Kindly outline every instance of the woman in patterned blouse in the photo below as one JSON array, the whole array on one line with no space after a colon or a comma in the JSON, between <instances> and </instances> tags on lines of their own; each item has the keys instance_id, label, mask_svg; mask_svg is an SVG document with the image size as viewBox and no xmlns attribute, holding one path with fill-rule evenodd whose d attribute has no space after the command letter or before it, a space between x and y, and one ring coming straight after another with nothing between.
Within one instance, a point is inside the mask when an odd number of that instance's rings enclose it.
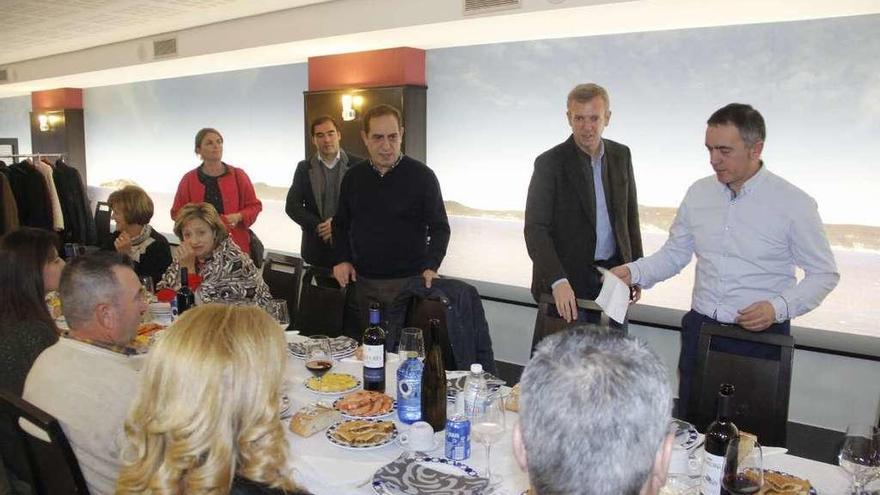
<instances>
[{"instance_id":1,"label":"woman in patterned blouse","mask_svg":"<svg viewBox=\"0 0 880 495\"><path fill-rule=\"evenodd\" d=\"M180 268L187 268L189 286L194 290L198 302L242 303L253 302L264 308L271 298L268 287L253 262L231 239L223 222L214 207L207 203L190 203L179 210L173 231L181 241L174 260L168 268L157 288L180 289Z\"/></svg>"}]
</instances>

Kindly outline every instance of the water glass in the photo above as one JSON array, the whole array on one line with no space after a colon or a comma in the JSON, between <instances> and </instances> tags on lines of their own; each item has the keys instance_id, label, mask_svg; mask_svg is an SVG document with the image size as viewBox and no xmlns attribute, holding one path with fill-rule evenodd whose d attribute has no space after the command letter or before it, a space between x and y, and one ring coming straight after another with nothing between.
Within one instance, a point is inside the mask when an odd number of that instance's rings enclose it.
<instances>
[{"instance_id":1,"label":"water glass","mask_svg":"<svg viewBox=\"0 0 880 495\"><path fill-rule=\"evenodd\" d=\"M845 440L839 455L839 465L851 476L852 492L859 495L863 493L867 484L880 477L880 429L875 426L860 424L854 424L847 427Z\"/></svg>"},{"instance_id":2,"label":"water glass","mask_svg":"<svg viewBox=\"0 0 880 495\"><path fill-rule=\"evenodd\" d=\"M732 495L749 495L759 492L763 484L763 459L761 446L750 439L739 436L729 442L726 452L724 470L722 474L722 486Z\"/></svg>"},{"instance_id":3,"label":"water glass","mask_svg":"<svg viewBox=\"0 0 880 495\"><path fill-rule=\"evenodd\" d=\"M413 327L402 328L398 352L402 361L408 358L413 357L423 361L425 357L424 342L422 329Z\"/></svg>"}]
</instances>

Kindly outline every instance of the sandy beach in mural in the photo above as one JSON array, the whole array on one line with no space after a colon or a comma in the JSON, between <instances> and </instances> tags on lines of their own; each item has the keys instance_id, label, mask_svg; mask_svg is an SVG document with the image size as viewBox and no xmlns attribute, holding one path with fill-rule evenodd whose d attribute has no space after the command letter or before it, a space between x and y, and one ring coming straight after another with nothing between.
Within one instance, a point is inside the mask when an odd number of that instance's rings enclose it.
<instances>
[{"instance_id":1,"label":"sandy beach in mural","mask_svg":"<svg viewBox=\"0 0 880 495\"><path fill-rule=\"evenodd\" d=\"M529 288L531 267L522 236L523 224L521 211L490 211L474 209L449 200L447 204L452 232L448 253L441 270L441 274ZM880 291L880 228L868 226L825 225L842 276L839 284L818 309L794 321L797 325L835 330L847 333L880 336L880 306L877 302ZM298 253L300 244L300 229L284 212L285 188L257 184L256 188L265 208L253 228L268 249ZM682 274L645 291L642 300L645 304L688 310L694 273L692 262ZM668 227L675 213L675 208L655 208L641 206L640 210L645 253L653 253L664 243ZM172 223L168 214L174 195L167 193L151 193L157 211L152 224L162 232L172 232ZM121 181L101 187L90 187L90 196L95 200L103 200Z\"/></svg>"}]
</instances>

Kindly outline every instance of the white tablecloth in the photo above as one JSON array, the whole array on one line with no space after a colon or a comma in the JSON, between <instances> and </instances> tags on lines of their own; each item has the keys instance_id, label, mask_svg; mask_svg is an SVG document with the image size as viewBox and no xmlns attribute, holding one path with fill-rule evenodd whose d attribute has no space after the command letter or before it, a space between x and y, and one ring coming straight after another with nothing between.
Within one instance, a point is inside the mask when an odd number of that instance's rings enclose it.
<instances>
[{"instance_id":1,"label":"white tablecloth","mask_svg":"<svg viewBox=\"0 0 880 495\"><path fill-rule=\"evenodd\" d=\"M290 432L288 427L287 432L291 450L290 461L295 473L296 480L315 495L374 494L370 484L373 474L382 466L397 458L403 451L395 442L375 450L363 451L352 451L341 448L329 442L322 431L306 439ZM840 495L848 493L849 480L840 467L789 455L783 454L770 456L765 459L765 468L785 472L809 479L821 495ZM506 431L503 439L492 447L492 470L503 478L503 487L510 495L518 495L528 488L528 476L518 468L512 452L512 429L519 416L509 411L506 416ZM332 401L337 396L324 396L313 393L305 388L304 381L312 375L304 367L304 361L290 357L287 373L288 395L293 403L294 411L318 400ZM486 456L483 446L473 441L471 457L463 462L476 469L483 475L486 465ZM362 372L360 363L336 361L331 372L350 373L360 379ZM386 393L394 397L396 388L396 369L399 362L395 361L386 366ZM445 443L443 431L435 434L438 448L428 454L443 457ZM388 419L393 419L402 433L409 427L399 422L394 414Z\"/></svg>"}]
</instances>

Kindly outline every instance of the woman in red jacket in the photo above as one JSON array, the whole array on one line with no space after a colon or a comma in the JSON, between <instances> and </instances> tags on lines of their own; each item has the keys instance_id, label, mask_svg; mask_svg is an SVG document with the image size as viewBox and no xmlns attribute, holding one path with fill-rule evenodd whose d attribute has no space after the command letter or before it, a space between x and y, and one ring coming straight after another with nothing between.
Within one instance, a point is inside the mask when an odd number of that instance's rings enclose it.
<instances>
[{"instance_id":1,"label":"woman in red jacket","mask_svg":"<svg viewBox=\"0 0 880 495\"><path fill-rule=\"evenodd\" d=\"M232 239L244 253L250 254L250 235L248 229L255 221L262 208L262 204L256 196L252 183L246 173L241 169L222 162L223 148L223 137L215 128L203 128L195 136L195 152L203 159L200 166L184 175L179 184L171 211L172 220L176 218L180 209L187 204L192 203L206 202L213 205L223 220Z\"/></svg>"}]
</instances>

